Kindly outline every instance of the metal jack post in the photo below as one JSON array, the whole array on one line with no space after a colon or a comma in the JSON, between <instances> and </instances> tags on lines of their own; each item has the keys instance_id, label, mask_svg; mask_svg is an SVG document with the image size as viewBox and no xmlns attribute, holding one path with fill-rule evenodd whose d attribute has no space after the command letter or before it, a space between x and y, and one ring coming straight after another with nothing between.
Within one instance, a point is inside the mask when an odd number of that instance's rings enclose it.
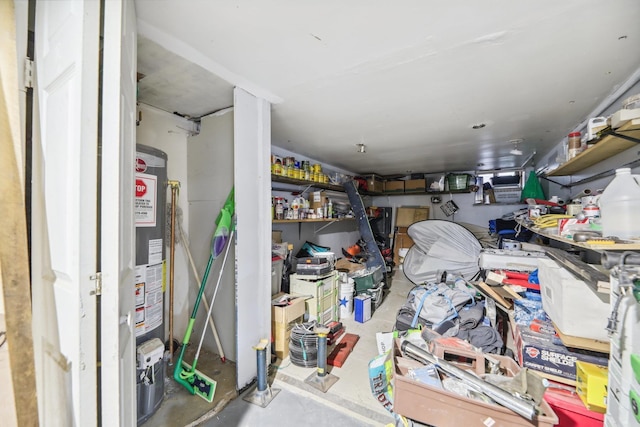
<instances>
[{"instance_id":1,"label":"metal jack post","mask_svg":"<svg viewBox=\"0 0 640 427\"><path fill-rule=\"evenodd\" d=\"M325 393L340 379L336 376L327 372L327 336L330 330L323 326L316 326L314 330L318 337L317 362L317 368L316 372L308 377L304 382L316 388Z\"/></svg>"},{"instance_id":2,"label":"metal jack post","mask_svg":"<svg viewBox=\"0 0 640 427\"><path fill-rule=\"evenodd\" d=\"M257 389L244 397L243 400L260 406L264 408L271 402L280 391L280 389L271 389L268 384L267 379L267 368L266 364L267 358L266 350L268 345L268 340L264 339L259 342L260 343L252 348L256 350L257 358Z\"/></svg>"}]
</instances>

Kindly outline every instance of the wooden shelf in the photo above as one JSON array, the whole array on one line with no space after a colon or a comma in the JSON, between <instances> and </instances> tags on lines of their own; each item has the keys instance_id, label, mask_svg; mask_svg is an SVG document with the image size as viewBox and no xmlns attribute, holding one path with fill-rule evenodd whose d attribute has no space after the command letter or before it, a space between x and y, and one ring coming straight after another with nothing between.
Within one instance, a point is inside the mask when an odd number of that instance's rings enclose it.
<instances>
[{"instance_id":1,"label":"wooden shelf","mask_svg":"<svg viewBox=\"0 0 640 427\"><path fill-rule=\"evenodd\" d=\"M547 173L547 176L563 176L572 175L585 169L599 162L622 152L638 144L638 143L625 139L619 137L616 133L630 137L640 139L640 119L635 119L629 121L624 125L603 137L595 144L572 159L564 163L554 170Z\"/></svg>"},{"instance_id":2,"label":"wooden shelf","mask_svg":"<svg viewBox=\"0 0 640 427\"><path fill-rule=\"evenodd\" d=\"M343 187L344 186L325 183L290 178L284 176L271 174L271 181L276 182L289 184L301 186L306 186L310 187L323 189L336 191L343 192L345 191Z\"/></svg>"},{"instance_id":3,"label":"wooden shelf","mask_svg":"<svg viewBox=\"0 0 640 427\"><path fill-rule=\"evenodd\" d=\"M305 223L312 223L329 222L333 222L349 220L355 220L355 218L322 218L320 219L313 219L291 220L275 220L277 219L272 220L272 224L284 224Z\"/></svg>"},{"instance_id":4,"label":"wooden shelf","mask_svg":"<svg viewBox=\"0 0 640 427\"><path fill-rule=\"evenodd\" d=\"M590 244L582 242L575 242L574 240L559 236L550 232L555 228L540 228L529 226L522 220L516 220L522 226L541 236L577 247L596 251L613 250L617 251L632 250L640 250L640 242L608 244Z\"/></svg>"},{"instance_id":5,"label":"wooden shelf","mask_svg":"<svg viewBox=\"0 0 640 427\"><path fill-rule=\"evenodd\" d=\"M284 176L271 174L271 178L272 182L277 182L301 186L305 186L322 189L344 192L345 191L342 185L329 184L290 178ZM389 193L379 192L371 192L362 190L358 190L359 194L363 196L393 196L416 195L428 195L451 194L460 194L469 193L472 191L468 190L435 191L420 191L398 192Z\"/></svg>"},{"instance_id":6,"label":"wooden shelf","mask_svg":"<svg viewBox=\"0 0 640 427\"><path fill-rule=\"evenodd\" d=\"M385 192L380 193L376 192L361 192L361 194L373 196L394 196L429 195L452 194L464 194L472 192L468 190L462 190L440 191L415 191L395 192L383 193Z\"/></svg>"}]
</instances>

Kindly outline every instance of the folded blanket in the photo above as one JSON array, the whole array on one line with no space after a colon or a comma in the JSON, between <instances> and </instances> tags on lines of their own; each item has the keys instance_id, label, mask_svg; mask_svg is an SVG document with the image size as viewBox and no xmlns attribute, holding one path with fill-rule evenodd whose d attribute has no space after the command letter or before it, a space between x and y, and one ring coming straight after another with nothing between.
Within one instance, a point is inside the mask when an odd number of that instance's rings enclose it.
<instances>
[{"instance_id":1,"label":"folded blanket","mask_svg":"<svg viewBox=\"0 0 640 427\"><path fill-rule=\"evenodd\" d=\"M482 325L470 330L460 330L457 337L461 339L466 340L476 347L481 348L484 353L500 353L503 346L503 342L499 333L492 327L484 325Z\"/></svg>"},{"instance_id":2,"label":"folded blanket","mask_svg":"<svg viewBox=\"0 0 640 427\"><path fill-rule=\"evenodd\" d=\"M476 328L482 321L484 317L484 305L481 303L476 303L472 305L465 307L458 311L459 321L459 326L461 330L467 330Z\"/></svg>"}]
</instances>

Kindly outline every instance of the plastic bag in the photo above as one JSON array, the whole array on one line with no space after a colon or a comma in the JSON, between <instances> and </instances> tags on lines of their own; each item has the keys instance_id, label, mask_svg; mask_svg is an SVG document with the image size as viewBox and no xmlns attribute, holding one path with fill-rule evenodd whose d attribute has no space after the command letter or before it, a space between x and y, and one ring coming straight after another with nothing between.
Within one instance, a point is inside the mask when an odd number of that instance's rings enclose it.
<instances>
[{"instance_id":1,"label":"plastic bag","mask_svg":"<svg viewBox=\"0 0 640 427\"><path fill-rule=\"evenodd\" d=\"M459 279L454 282L453 287L449 287L446 283L432 284L418 286L411 290L408 299L409 306L416 311L416 317L420 317L435 325L439 325L447 320L450 320L458 316L458 311L464 306L474 301L473 294L465 285L464 280Z\"/></svg>"},{"instance_id":2,"label":"plastic bag","mask_svg":"<svg viewBox=\"0 0 640 427\"><path fill-rule=\"evenodd\" d=\"M537 177L536 173L532 170L530 172L521 194L521 200L525 200L530 198L535 199L546 200L543 189L542 188Z\"/></svg>"}]
</instances>

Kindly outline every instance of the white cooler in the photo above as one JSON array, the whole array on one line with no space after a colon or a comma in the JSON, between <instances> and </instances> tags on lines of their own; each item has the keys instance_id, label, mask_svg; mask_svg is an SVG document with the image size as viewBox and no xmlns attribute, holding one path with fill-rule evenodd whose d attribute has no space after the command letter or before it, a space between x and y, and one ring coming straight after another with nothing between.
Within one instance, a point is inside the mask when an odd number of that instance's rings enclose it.
<instances>
[{"instance_id":1,"label":"white cooler","mask_svg":"<svg viewBox=\"0 0 640 427\"><path fill-rule=\"evenodd\" d=\"M608 342L609 338L606 328L610 310L610 295L596 292L583 281L576 278L568 271L552 260L542 258L539 262L539 277L543 307L545 311L560 331L565 335L579 337Z\"/></svg>"}]
</instances>

